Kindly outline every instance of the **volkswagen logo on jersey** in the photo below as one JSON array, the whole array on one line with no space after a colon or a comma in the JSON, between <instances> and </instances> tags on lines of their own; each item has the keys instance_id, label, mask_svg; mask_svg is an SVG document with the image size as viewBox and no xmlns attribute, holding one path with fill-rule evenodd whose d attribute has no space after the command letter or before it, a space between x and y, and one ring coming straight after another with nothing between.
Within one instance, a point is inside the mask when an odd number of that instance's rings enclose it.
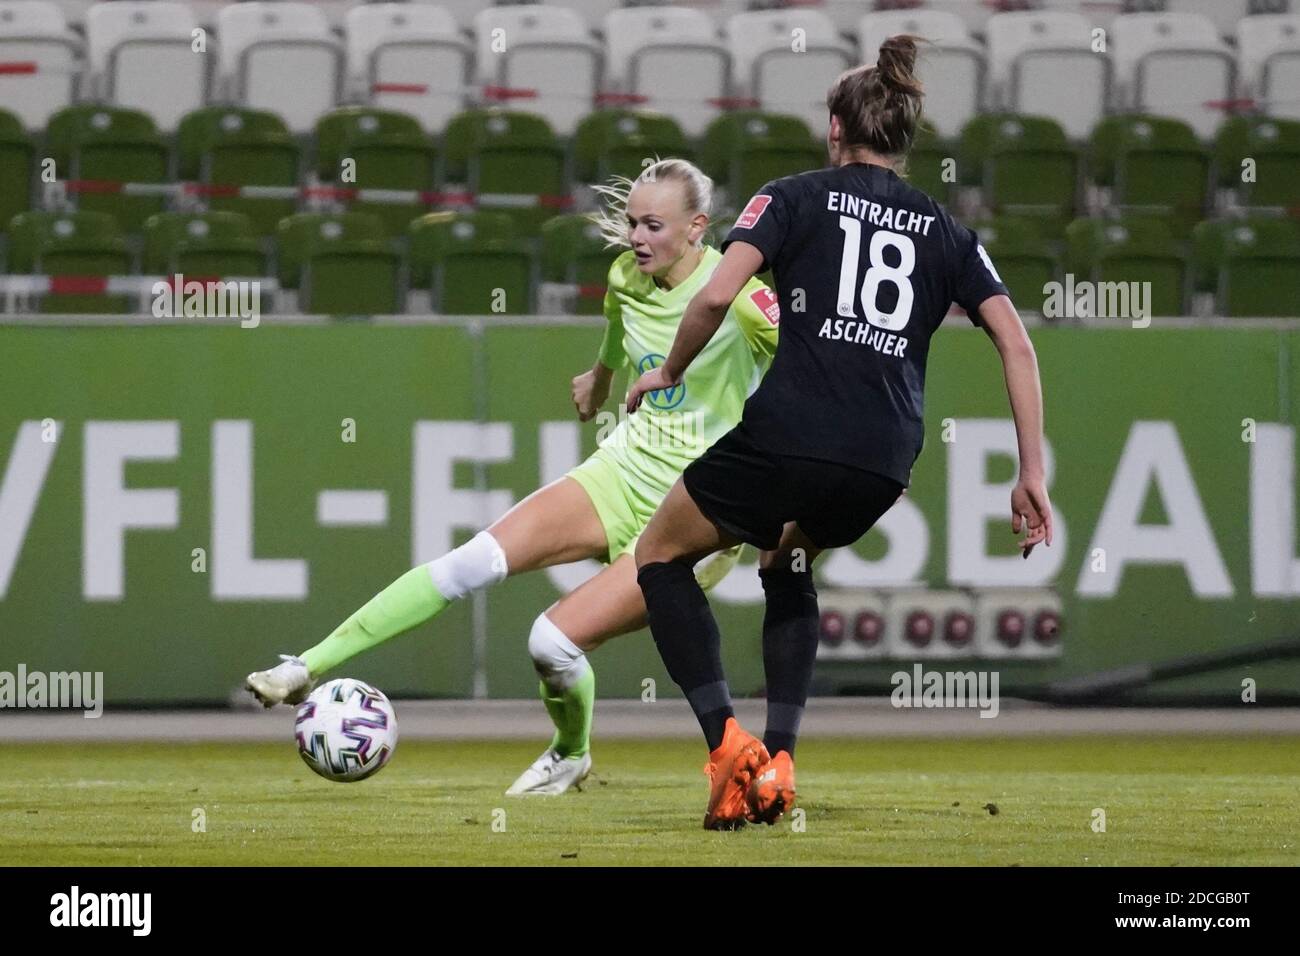
<instances>
[{"instance_id":1,"label":"volkswagen logo on jersey","mask_svg":"<svg viewBox=\"0 0 1300 956\"><path fill-rule=\"evenodd\" d=\"M673 388L651 391L647 396L649 403L658 410L668 410L676 407L684 401L686 390L684 381ZM667 357L657 353L651 353L646 355L639 360L637 367L640 374L661 366Z\"/></svg>"}]
</instances>

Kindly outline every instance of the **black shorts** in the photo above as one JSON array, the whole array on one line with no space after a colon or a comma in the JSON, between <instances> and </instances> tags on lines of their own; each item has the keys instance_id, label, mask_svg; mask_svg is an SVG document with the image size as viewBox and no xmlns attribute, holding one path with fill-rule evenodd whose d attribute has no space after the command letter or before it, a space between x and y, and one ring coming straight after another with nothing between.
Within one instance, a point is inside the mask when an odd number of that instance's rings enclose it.
<instances>
[{"instance_id":1,"label":"black shorts","mask_svg":"<svg viewBox=\"0 0 1300 956\"><path fill-rule=\"evenodd\" d=\"M776 550L786 522L793 521L818 548L826 549L846 546L860 539L898 499L904 487L891 478L848 465L772 453L756 446L742 421L683 471L684 486L704 515L722 530L762 550Z\"/></svg>"}]
</instances>

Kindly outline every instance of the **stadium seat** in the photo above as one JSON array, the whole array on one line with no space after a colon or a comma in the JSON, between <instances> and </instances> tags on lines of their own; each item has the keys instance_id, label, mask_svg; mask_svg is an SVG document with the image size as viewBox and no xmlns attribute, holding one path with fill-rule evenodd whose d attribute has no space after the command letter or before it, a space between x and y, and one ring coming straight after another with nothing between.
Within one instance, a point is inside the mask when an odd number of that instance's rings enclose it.
<instances>
[{"instance_id":1,"label":"stadium seat","mask_svg":"<svg viewBox=\"0 0 1300 956\"><path fill-rule=\"evenodd\" d=\"M1254 98L1265 113L1276 118L1300 120L1300 11L1293 3L1294 14L1248 16L1242 19L1237 28L1241 90L1243 95Z\"/></svg>"},{"instance_id":2,"label":"stadium seat","mask_svg":"<svg viewBox=\"0 0 1300 956\"><path fill-rule=\"evenodd\" d=\"M553 218L543 226L541 248L541 277L543 281L563 284L572 288L574 311L579 314L601 314L609 269L613 261L624 250L607 246L598 226L587 216L567 215Z\"/></svg>"},{"instance_id":3,"label":"stadium seat","mask_svg":"<svg viewBox=\"0 0 1300 956\"><path fill-rule=\"evenodd\" d=\"M605 20L607 82L619 93L632 96L642 108L667 114L677 121L688 136L698 137L722 110L729 87L730 59L726 48L718 42L714 23L703 11L681 7L629 7L611 12Z\"/></svg>"},{"instance_id":4,"label":"stadium seat","mask_svg":"<svg viewBox=\"0 0 1300 956\"><path fill-rule=\"evenodd\" d=\"M461 213L445 211L429 214L411 223L409 253L411 284L413 288L431 289L433 307L436 312L455 315L526 314L531 311L531 292L534 265L528 245L516 235L512 219L500 213Z\"/></svg>"},{"instance_id":5,"label":"stadium seat","mask_svg":"<svg viewBox=\"0 0 1300 956\"><path fill-rule=\"evenodd\" d=\"M957 179L955 174L956 168L957 145L954 141L940 138L924 120L917 132L912 148L907 155L904 176L910 183L928 194L937 201L946 204L951 200L953 187ZM950 160L953 164L945 168L945 162Z\"/></svg>"},{"instance_id":6,"label":"stadium seat","mask_svg":"<svg viewBox=\"0 0 1300 956\"><path fill-rule=\"evenodd\" d=\"M1037 218L1048 234L1056 235L1075 214L1078 206L1080 161L1079 151L1070 144L1062 127L1050 118L987 113L972 120L963 131L961 150L963 171L983 185L983 203L996 215L1010 214Z\"/></svg>"},{"instance_id":7,"label":"stadium seat","mask_svg":"<svg viewBox=\"0 0 1300 956\"><path fill-rule=\"evenodd\" d=\"M1198 225L1193 234L1193 257L1197 287L1216 295L1216 312L1223 315L1261 317L1294 316L1300 299L1300 224L1291 219L1254 217L1246 220L1207 221Z\"/></svg>"},{"instance_id":8,"label":"stadium seat","mask_svg":"<svg viewBox=\"0 0 1300 956\"><path fill-rule=\"evenodd\" d=\"M178 170L181 178L217 186L298 186L299 151L282 120L272 113L229 107L209 107L189 114L182 120L177 133ZM226 195L220 189L208 197L207 204L211 210L243 213L249 217L259 235L273 235L280 220L295 212L297 199L276 199Z\"/></svg>"},{"instance_id":9,"label":"stadium seat","mask_svg":"<svg viewBox=\"0 0 1300 956\"><path fill-rule=\"evenodd\" d=\"M1110 99L1111 67L1109 57L1092 51L1092 24L1082 14L1059 11L1033 11L993 14L986 23L991 94L996 105L1006 112L1053 117L1072 140L1084 140L1105 112Z\"/></svg>"},{"instance_id":10,"label":"stadium seat","mask_svg":"<svg viewBox=\"0 0 1300 956\"><path fill-rule=\"evenodd\" d=\"M1096 283L1150 283L1152 316L1181 316L1186 314L1191 273L1187 255L1165 222L1153 219L1127 218L1122 220L1078 219L1066 228L1066 268L1077 280L1086 279ZM1135 316L1112 316L1112 318L1126 318Z\"/></svg>"},{"instance_id":11,"label":"stadium seat","mask_svg":"<svg viewBox=\"0 0 1300 956\"><path fill-rule=\"evenodd\" d=\"M77 38L69 29L63 13L56 4L42 0L15 0L0 4L0 62L8 65L0 76L0 103L18 115L27 131L42 130L53 114L76 100L79 88L81 47Z\"/></svg>"},{"instance_id":12,"label":"stadium seat","mask_svg":"<svg viewBox=\"0 0 1300 956\"><path fill-rule=\"evenodd\" d=\"M532 114L495 109L465 111L450 122L443 136L444 178L449 182L466 184L478 205L488 209L498 208L508 212L523 233L534 236L541 224L570 203L565 175L565 153L544 118Z\"/></svg>"},{"instance_id":13,"label":"stadium seat","mask_svg":"<svg viewBox=\"0 0 1300 956\"><path fill-rule=\"evenodd\" d=\"M870 13L860 19L858 27L860 62L870 64L877 63L880 45L889 37L900 34L919 35L931 42L922 45L918 55L917 72L925 87L925 114L939 135L947 137L957 136L967 121L979 112L983 103L985 68L983 53L979 45L971 38L961 17L954 13L921 9Z\"/></svg>"},{"instance_id":14,"label":"stadium seat","mask_svg":"<svg viewBox=\"0 0 1300 956\"><path fill-rule=\"evenodd\" d=\"M1123 104L1136 111L1178 119L1188 124L1201 139L1211 139L1223 116L1223 105L1233 97L1235 60L1210 20L1197 14L1136 13L1117 16L1113 26L1113 46L1117 82L1122 86Z\"/></svg>"},{"instance_id":15,"label":"stadium seat","mask_svg":"<svg viewBox=\"0 0 1300 956\"><path fill-rule=\"evenodd\" d=\"M1234 34L1239 21L1251 11L1252 0L1165 0L1164 5L1168 13L1193 14L1201 15L1210 20L1219 36L1228 37Z\"/></svg>"},{"instance_id":16,"label":"stadium seat","mask_svg":"<svg viewBox=\"0 0 1300 956\"><path fill-rule=\"evenodd\" d=\"M440 133L452 116L468 104L472 58L471 47L461 34L451 13L440 7L418 3L375 3L354 7L347 16L348 74L370 104L379 109L401 111L416 117L427 132Z\"/></svg>"},{"instance_id":17,"label":"stadium seat","mask_svg":"<svg viewBox=\"0 0 1300 956\"><path fill-rule=\"evenodd\" d=\"M818 137L825 137L828 126L826 92L837 77L853 65L853 51L839 36L831 20L818 10L800 7L777 10L746 12L732 17L726 25L733 87L738 93L755 98L763 112L798 116Z\"/></svg>"},{"instance_id":18,"label":"stadium seat","mask_svg":"<svg viewBox=\"0 0 1300 956\"><path fill-rule=\"evenodd\" d=\"M149 117L141 111L91 105L66 107L51 118L46 130L46 147L61 178L78 182L69 189L76 195L78 208L87 211L99 211L111 213L126 232L137 232L147 217L164 209L163 196L130 195L113 188L116 183L163 183L168 180L169 154L166 143Z\"/></svg>"},{"instance_id":19,"label":"stadium seat","mask_svg":"<svg viewBox=\"0 0 1300 956\"><path fill-rule=\"evenodd\" d=\"M302 213L285 218L278 227L279 275L282 288L299 289L299 309L306 313L336 315L365 315L390 314L400 311L398 292L399 257L393 250L380 221L364 213L323 214Z\"/></svg>"},{"instance_id":20,"label":"stadium seat","mask_svg":"<svg viewBox=\"0 0 1300 956\"><path fill-rule=\"evenodd\" d=\"M266 261L251 220L242 214L229 212L188 213L166 212L151 217L144 225L141 270L148 274L169 276L176 273L195 278L259 277L265 273Z\"/></svg>"},{"instance_id":21,"label":"stadium seat","mask_svg":"<svg viewBox=\"0 0 1300 956\"><path fill-rule=\"evenodd\" d=\"M797 117L767 114L757 111L736 111L719 117L710 125L701 142L700 157L703 169L727 190L727 198L732 205L739 206L767 182L785 176L824 167L827 162L825 146L814 138L807 126Z\"/></svg>"},{"instance_id":22,"label":"stadium seat","mask_svg":"<svg viewBox=\"0 0 1300 956\"><path fill-rule=\"evenodd\" d=\"M432 187L434 171L434 146L416 119L406 114L363 107L345 107L327 114L318 122L316 130L316 171L321 180L364 189L429 191ZM390 236L403 235L409 222L426 211L424 203L378 203L357 201L348 206L352 211L372 214L382 221ZM355 182L343 182L340 177L344 158L355 162Z\"/></svg>"},{"instance_id":23,"label":"stadium seat","mask_svg":"<svg viewBox=\"0 0 1300 956\"><path fill-rule=\"evenodd\" d=\"M583 183L606 182L615 174L634 179L644 170L647 160L672 157L689 158L693 152L681 128L670 116L640 110L606 109L592 112L579 124L571 143L573 173L576 180Z\"/></svg>"},{"instance_id":24,"label":"stadium seat","mask_svg":"<svg viewBox=\"0 0 1300 956\"><path fill-rule=\"evenodd\" d=\"M1237 190L1240 202L1245 206L1300 209L1300 122L1262 117L1233 117L1224 123L1216 140L1215 154L1220 186ZM1253 166L1253 182L1245 180L1248 159Z\"/></svg>"},{"instance_id":25,"label":"stadium seat","mask_svg":"<svg viewBox=\"0 0 1300 956\"><path fill-rule=\"evenodd\" d=\"M561 136L570 136L581 118L592 109L601 76L602 51L589 34L582 16L564 7L538 4L488 7L475 16L474 28L477 39L477 72L485 101L511 105L516 98L522 98L529 111L544 117Z\"/></svg>"},{"instance_id":26,"label":"stadium seat","mask_svg":"<svg viewBox=\"0 0 1300 956\"><path fill-rule=\"evenodd\" d=\"M411 0L411 2L421 4L432 4L444 9L451 14L459 30L465 32L472 30L475 18L479 12L493 5L496 0Z\"/></svg>"},{"instance_id":27,"label":"stadium seat","mask_svg":"<svg viewBox=\"0 0 1300 956\"><path fill-rule=\"evenodd\" d=\"M1045 297L1043 286L1060 278L1060 261L1052 247L1039 230L1038 222L1007 217L1003 217L976 226L976 232L1018 310L1041 313Z\"/></svg>"},{"instance_id":28,"label":"stadium seat","mask_svg":"<svg viewBox=\"0 0 1300 956\"><path fill-rule=\"evenodd\" d=\"M55 213L44 211L30 211L17 215L10 224L9 271L16 274L38 274L63 277L96 277L124 275L130 272L131 258L126 243L112 215L100 212ZM39 310L44 313L126 313L132 305L128 296L62 291L43 295Z\"/></svg>"},{"instance_id":29,"label":"stadium seat","mask_svg":"<svg viewBox=\"0 0 1300 956\"><path fill-rule=\"evenodd\" d=\"M1099 185L1111 187L1111 202L1119 211L1167 215L1177 232L1185 235L1203 216L1209 193L1210 153L1200 144L1191 128L1178 120L1152 116L1111 116L1098 125L1090 142L1090 165L1093 176Z\"/></svg>"},{"instance_id":30,"label":"stadium seat","mask_svg":"<svg viewBox=\"0 0 1300 956\"><path fill-rule=\"evenodd\" d=\"M120 0L110 3L97 3L89 10L87 21L87 48L91 81L99 100L113 105L145 111L165 133L173 132L183 114L206 104L210 57L194 51L192 33L198 26L197 18L185 3L162 0Z\"/></svg>"},{"instance_id":31,"label":"stadium seat","mask_svg":"<svg viewBox=\"0 0 1300 956\"><path fill-rule=\"evenodd\" d=\"M293 133L308 133L319 116L340 102L344 55L323 14L308 2L244 2L231 4L220 11L218 21L220 75L226 94L241 106L277 113Z\"/></svg>"},{"instance_id":32,"label":"stadium seat","mask_svg":"<svg viewBox=\"0 0 1300 956\"><path fill-rule=\"evenodd\" d=\"M33 164L33 145L23 128L21 121L17 115L7 110L0 109L0 232L4 232L13 216L30 208Z\"/></svg>"}]
</instances>

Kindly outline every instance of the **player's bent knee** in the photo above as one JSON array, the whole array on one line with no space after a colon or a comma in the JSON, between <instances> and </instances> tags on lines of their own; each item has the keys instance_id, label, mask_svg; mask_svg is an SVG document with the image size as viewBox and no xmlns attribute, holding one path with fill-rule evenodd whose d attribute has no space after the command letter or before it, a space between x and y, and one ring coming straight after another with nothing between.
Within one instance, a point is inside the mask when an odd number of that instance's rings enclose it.
<instances>
[{"instance_id":1,"label":"player's bent knee","mask_svg":"<svg viewBox=\"0 0 1300 956\"><path fill-rule=\"evenodd\" d=\"M554 690L565 690L583 676L590 666L581 648L577 647L543 612L533 622L528 641L528 649L538 675Z\"/></svg>"}]
</instances>

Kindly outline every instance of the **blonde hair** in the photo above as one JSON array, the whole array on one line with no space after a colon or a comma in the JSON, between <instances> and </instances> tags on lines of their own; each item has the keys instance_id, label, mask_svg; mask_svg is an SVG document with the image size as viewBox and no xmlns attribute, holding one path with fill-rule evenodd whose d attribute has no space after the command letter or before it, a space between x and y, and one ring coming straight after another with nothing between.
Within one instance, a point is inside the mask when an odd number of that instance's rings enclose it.
<instances>
[{"instance_id":1,"label":"blonde hair","mask_svg":"<svg viewBox=\"0 0 1300 956\"><path fill-rule=\"evenodd\" d=\"M712 180L690 161L675 158L661 159L656 158L655 162L645 168L635 180L622 176L614 176L607 184L594 184L592 188L604 200L602 208L589 216L599 229L607 247L630 247L626 217L628 197L633 188L641 183L669 181L682 183L686 208L691 217L701 213L710 215L714 185ZM695 245L703 244L703 234Z\"/></svg>"}]
</instances>

